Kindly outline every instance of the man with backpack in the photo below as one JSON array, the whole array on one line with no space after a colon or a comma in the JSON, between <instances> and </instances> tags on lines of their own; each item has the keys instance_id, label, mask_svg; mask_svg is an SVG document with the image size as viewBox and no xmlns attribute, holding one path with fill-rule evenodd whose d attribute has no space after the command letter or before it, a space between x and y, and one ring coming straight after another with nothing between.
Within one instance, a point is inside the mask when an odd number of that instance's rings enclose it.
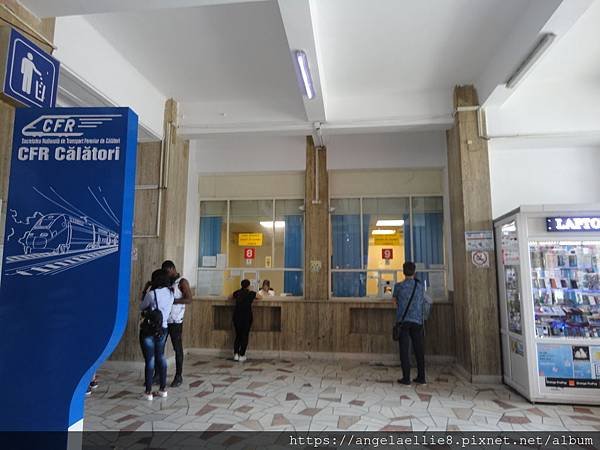
<instances>
[{"instance_id":1,"label":"man with backpack","mask_svg":"<svg viewBox=\"0 0 600 450\"><path fill-rule=\"evenodd\" d=\"M424 329L424 323L428 316L431 308L431 301L425 292L425 287L421 281L416 278L416 266L414 262L404 262L403 271L405 278L403 282L394 284L393 297L397 305L396 322L394 335L399 341L401 365L403 374L402 378L397 381L404 385L411 385L411 368L409 350L409 343L411 340L417 363L417 376L413 381L418 384L426 385L425 368Z\"/></svg>"}]
</instances>

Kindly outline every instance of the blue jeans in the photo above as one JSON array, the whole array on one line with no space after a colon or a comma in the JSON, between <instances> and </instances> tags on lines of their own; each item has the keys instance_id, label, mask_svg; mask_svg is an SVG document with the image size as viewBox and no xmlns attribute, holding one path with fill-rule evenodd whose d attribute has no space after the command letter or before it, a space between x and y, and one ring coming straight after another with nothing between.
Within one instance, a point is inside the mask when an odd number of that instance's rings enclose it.
<instances>
[{"instance_id":1,"label":"blue jeans","mask_svg":"<svg viewBox=\"0 0 600 450\"><path fill-rule=\"evenodd\" d=\"M166 389L167 375L167 363L164 352L168 329L164 328L162 336L158 338L154 336L143 337L140 333L140 343L145 361L145 388L147 393L152 392L152 385L155 368L155 363L160 382L160 390L163 391Z\"/></svg>"}]
</instances>

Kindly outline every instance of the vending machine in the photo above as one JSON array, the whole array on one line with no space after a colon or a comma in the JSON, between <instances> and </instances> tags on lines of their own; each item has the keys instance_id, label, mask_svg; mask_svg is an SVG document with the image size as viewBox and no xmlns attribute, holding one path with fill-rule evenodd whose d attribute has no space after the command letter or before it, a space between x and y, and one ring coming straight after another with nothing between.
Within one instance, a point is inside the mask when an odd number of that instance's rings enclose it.
<instances>
[{"instance_id":1,"label":"vending machine","mask_svg":"<svg viewBox=\"0 0 600 450\"><path fill-rule=\"evenodd\" d=\"M501 338L504 382L533 402L600 404L600 204L565 206L524 206L494 221L497 257L501 328Z\"/></svg>"}]
</instances>

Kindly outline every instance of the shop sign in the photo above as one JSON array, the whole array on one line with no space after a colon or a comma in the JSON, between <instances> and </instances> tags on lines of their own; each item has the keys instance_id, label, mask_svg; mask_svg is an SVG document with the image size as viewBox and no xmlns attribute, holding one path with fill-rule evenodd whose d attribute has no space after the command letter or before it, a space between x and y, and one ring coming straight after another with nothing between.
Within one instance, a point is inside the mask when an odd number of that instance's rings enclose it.
<instances>
[{"instance_id":1,"label":"shop sign","mask_svg":"<svg viewBox=\"0 0 600 450\"><path fill-rule=\"evenodd\" d=\"M576 217L546 217L546 227L548 232L589 232L600 231L600 216L580 216Z\"/></svg>"},{"instance_id":2,"label":"shop sign","mask_svg":"<svg viewBox=\"0 0 600 450\"><path fill-rule=\"evenodd\" d=\"M373 235L374 241L374 245L383 246L400 246L400 236L398 232L394 234L386 235Z\"/></svg>"},{"instance_id":3,"label":"shop sign","mask_svg":"<svg viewBox=\"0 0 600 450\"><path fill-rule=\"evenodd\" d=\"M494 248L494 243L493 232L490 230L485 230L481 231L465 231L465 239L466 249L468 252L481 251L492 251Z\"/></svg>"},{"instance_id":4,"label":"shop sign","mask_svg":"<svg viewBox=\"0 0 600 450\"><path fill-rule=\"evenodd\" d=\"M263 244L263 233L239 233L238 238L238 245L244 247L261 247Z\"/></svg>"},{"instance_id":5,"label":"shop sign","mask_svg":"<svg viewBox=\"0 0 600 450\"><path fill-rule=\"evenodd\" d=\"M5 96L21 105L35 107L54 107L56 102L60 63L23 35L14 29L3 26L0 30L0 60L5 61L5 66L0 71L0 86Z\"/></svg>"},{"instance_id":6,"label":"shop sign","mask_svg":"<svg viewBox=\"0 0 600 450\"><path fill-rule=\"evenodd\" d=\"M115 349L125 329L129 311L131 265L138 252L132 248L132 239L138 119L135 113L127 108L17 108L15 115L0 293L0 315L4 336L18 337L18 346L13 339L0 339L0 380L4 386L11 386L2 395L7 406L0 411L0 430L46 430L65 431L83 420L85 393L95 371ZM50 381L52 389L43 389L43 402L37 387L43 386ZM40 129L34 136L28 131L40 125Z\"/></svg>"}]
</instances>

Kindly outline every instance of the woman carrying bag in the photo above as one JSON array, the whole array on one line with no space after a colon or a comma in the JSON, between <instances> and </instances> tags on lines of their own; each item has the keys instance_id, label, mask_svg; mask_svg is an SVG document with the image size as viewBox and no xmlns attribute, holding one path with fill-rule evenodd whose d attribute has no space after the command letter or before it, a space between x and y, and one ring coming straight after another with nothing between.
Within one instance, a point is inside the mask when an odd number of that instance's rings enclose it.
<instances>
[{"instance_id":1,"label":"woman carrying bag","mask_svg":"<svg viewBox=\"0 0 600 450\"><path fill-rule=\"evenodd\" d=\"M174 300L174 295L171 289L171 279L166 271L160 269L153 272L149 290L144 295L140 307L142 311L142 321L140 327L140 343L145 361L145 388L144 399L153 400L154 394L163 398L167 397L166 383L167 379L167 364L164 351L167 335L167 322ZM152 393L152 386L155 364L159 375L160 385L159 391L155 394Z\"/></svg>"}]
</instances>

